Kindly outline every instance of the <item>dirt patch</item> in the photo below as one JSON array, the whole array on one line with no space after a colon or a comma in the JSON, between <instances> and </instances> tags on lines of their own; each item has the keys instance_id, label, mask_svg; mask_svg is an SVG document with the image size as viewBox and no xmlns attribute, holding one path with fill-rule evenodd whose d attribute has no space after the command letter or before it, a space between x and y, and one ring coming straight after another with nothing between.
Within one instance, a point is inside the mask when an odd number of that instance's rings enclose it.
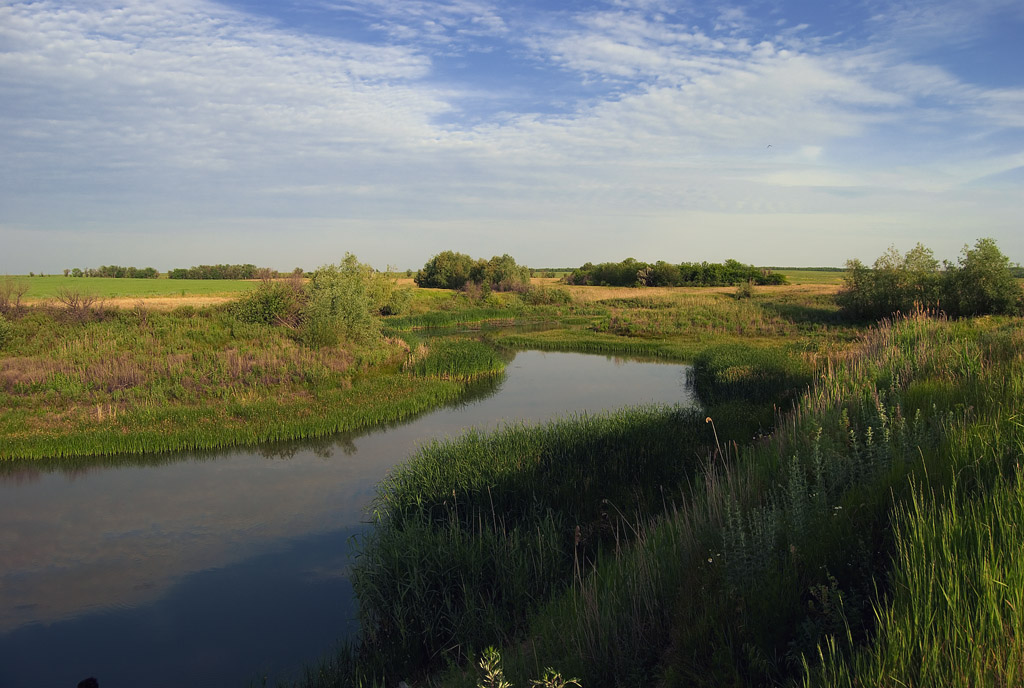
<instances>
[{"instance_id":1,"label":"dirt patch","mask_svg":"<svg viewBox=\"0 0 1024 688\"><path fill-rule=\"evenodd\" d=\"M681 295L719 294L735 294L737 286L709 287L622 287L572 286L565 287L578 301L589 302L619 298L668 298ZM755 294L828 294L837 292L840 285L814 284L805 285L757 286L753 288Z\"/></svg>"},{"instance_id":2,"label":"dirt patch","mask_svg":"<svg viewBox=\"0 0 1024 688\"><path fill-rule=\"evenodd\" d=\"M238 295L233 296L187 295L186 296L160 297L123 297L103 299L103 306L131 309L138 307L143 309L169 311L183 306L204 307L226 303L239 299Z\"/></svg>"}]
</instances>

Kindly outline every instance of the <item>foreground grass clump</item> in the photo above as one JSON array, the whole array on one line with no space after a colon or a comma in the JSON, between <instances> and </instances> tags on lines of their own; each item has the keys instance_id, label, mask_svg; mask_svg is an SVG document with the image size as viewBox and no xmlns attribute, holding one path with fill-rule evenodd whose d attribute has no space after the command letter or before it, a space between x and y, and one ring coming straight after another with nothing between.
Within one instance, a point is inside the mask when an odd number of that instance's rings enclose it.
<instances>
[{"instance_id":1,"label":"foreground grass clump","mask_svg":"<svg viewBox=\"0 0 1024 688\"><path fill-rule=\"evenodd\" d=\"M804 685L826 685L851 688L856 685L1015 686L1024 682L1024 560L1020 555L1024 537L1024 476L1018 470L983 496L960 500L951 494L941 496L916 494L895 512L895 552L890 584L891 596L879 609L877 636L872 643L847 659L835 639L829 639L819 656L821 665L809 671Z\"/></svg>"},{"instance_id":2,"label":"foreground grass clump","mask_svg":"<svg viewBox=\"0 0 1024 688\"><path fill-rule=\"evenodd\" d=\"M360 600L363 652L378 670L396 681L413 673L471 659L483 646L520 637L531 612L578 577L601 551L613 551L632 538L631 522L663 508L665 496L693 471L698 451L711 441L703 417L697 410L655 407L560 421L539 427L511 427L489 434L471 432L457 441L431 443L381 484L373 508L376 527L363 541L353 572L353 582Z\"/></svg>"},{"instance_id":3,"label":"foreground grass clump","mask_svg":"<svg viewBox=\"0 0 1024 688\"><path fill-rule=\"evenodd\" d=\"M833 356L772 437L715 454L666 516L639 521L632 543L595 559L593 566L531 618L527 643L508 642L501 651L508 680L519 683L551 665L591 686L660 684L668 686L785 685L805 678L808 685L1013 685L1020 684L1020 564L1011 553L1022 551L1019 465L1024 456L1024 429L1017 410L1024 405L1024 337L1019 320L956 322L916 317L882 325L867 334L855 352ZM457 672L445 679L459 685Z\"/></svg>"}]
</instances>

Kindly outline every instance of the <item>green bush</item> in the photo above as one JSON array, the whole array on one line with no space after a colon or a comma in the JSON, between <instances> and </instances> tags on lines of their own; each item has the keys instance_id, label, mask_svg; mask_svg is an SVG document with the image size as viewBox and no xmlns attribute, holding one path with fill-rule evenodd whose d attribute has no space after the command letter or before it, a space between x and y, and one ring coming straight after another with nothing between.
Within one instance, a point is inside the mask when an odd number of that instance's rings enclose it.
<instances>
[{"instance_id":1,"label":"green bush","mask_svg":"<svg viewBox=\"0 0 1024 688\"><path fill-rule=\"evenodd\" d=\"M10 340L13 333L13 325L2 316L4 315L0 315L0 349L4 349Z\"/></svg>"},{"instance_id":2,"label":"green bush","mask_svg":"<svg viewBox=\"0 0 1024 688\"><path fill-rule=\"evenodd\" d=\"M965 316L991 314L1013 314L1021 311L1022 291L1011 273L1009 260L998 248L993 239L978 239L973 250L965 246L957 265L946 261L941 270L931 250L919 244L903 256L893 247L876 260L871 269L856 259L848 261L844 284L836 298L844 314L857 319L885 319L896 313L909 313L915 310L941 310L952 316Z\"/></svg>"},{"instance_id":3,"label":"green bush","mask_svg":"<svg viewBox=\"0 0 1024 688\"><path fill-rule=\"evenodd\" d=\"M296 324L303 305L301 286L292 283L272 282L265 282L252 292L230 306L230 312L241 322L264 324L278 324L283 323Z\"/></svg>"},{"instance_id":4,"label":"green bush","mask_svg":"<svg viewBox=\"0 0 1024 688\"><path fill-rule=\"evenodd\" d=\"M468 284L473 284L486 290L508 291L529 285L530 274L529 269L519 265L510 255L495 256L486 261L482 258L475 261L468 255L451 251L445 251L432 257L416 275L415 280L417 286L427 288L462 289Z\"/></svg>"},{"instance_id":5,"label":"green bush","mask_svg":"<svg viewBox=\"0 0 1024 688\"><path fill-rule=\"evenodd\" d=\"M380 311L380 302L375 303L373 291L381 291L373 287L375 273L372 267L361 263L351 254L346 254L341 264L322 266L315 272L306 287L306 299L303 307L300 338L306 345L314 347L334 346L344 339L359 342L368 341L380 333L380 320L374 316Z\"/></svg>"},{"instance_id":6,"label":"green bush","mask_svg":"<svg viewBox=\"0 0 1024 688\"><path fill-rule=\"evenodd\" d=\"M459 289L470 280L470 272L474 265L473 259L468 255L448 250L433 256L415 276L415 283L422 288Z\"/></svg>"},{"instance_id":7,"label":"green bush","mask_svg":"<svg viewBox=\"0 0 1024 688\"><path fill-rule=\"evenodd\" d=\"M957 266L947 265L944 291L946 308L952 315L963 316L989 314L1013 314L1021 312L1022 298L1021 288L1010 271L1010 261L998 248L993 238L978 239L973 250L965 245Z\"/></svg>"}]
</instances>

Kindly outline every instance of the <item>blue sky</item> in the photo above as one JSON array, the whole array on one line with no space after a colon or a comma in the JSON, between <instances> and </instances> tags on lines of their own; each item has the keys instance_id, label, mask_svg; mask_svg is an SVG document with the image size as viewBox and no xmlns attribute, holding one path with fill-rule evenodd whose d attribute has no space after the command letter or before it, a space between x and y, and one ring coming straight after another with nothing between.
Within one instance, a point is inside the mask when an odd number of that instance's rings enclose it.
<instances>
[{"instance_id":1,"label":"blue sky","mask_svg":"<svg viewBox=\"0 0 1024 688\"><path fill-rule=\"evenodd\" d=\"M839 265L853 256L870 262L892 244L903 251L922 241L941 258L955 259L963 245L991 235L1014 262L1024 259L1024 4L1018 0L667 2L652 0L564 3L406 0L175 0L59 2L45 0L0 6L0 273L47 272L112 263L167 268L203 263L250 262L285 269L337 262L347 251L378 267L416 268L442 249L486 257L507 252L529 266L561 266L608 260L738 260L763 265Z\"/></svg>"}]
</instances>

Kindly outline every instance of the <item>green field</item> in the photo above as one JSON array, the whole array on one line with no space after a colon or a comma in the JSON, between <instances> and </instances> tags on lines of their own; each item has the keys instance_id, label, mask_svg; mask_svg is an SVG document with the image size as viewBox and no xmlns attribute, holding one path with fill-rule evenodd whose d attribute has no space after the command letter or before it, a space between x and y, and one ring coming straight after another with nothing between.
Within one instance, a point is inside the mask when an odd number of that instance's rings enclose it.
<instances>
[{"instance_id":1,"label":"green field","mask_svg":"<svg viewBox=\"0 0 1024 688\"><path fill-rule=\"evenodd\" d=\"M179 279L173 280L165 278L145 279L90 277L79 278L49 275L45 276L1 276L0 282L7 280L19 282L28 287L23 299L28 302L55 298L61 290L72 290L84 295L94 296L103 299L110 298L196 296L228 296L242 293L254 289L260 282L245 280L199 280Z\"/></svg>"},{"instance_id":2,"label":"green field","mask_svg":"<svg viewBox=\"0 0 1024 688\"><path fill-rule=\"evenodd\" d=\"M846 272L842 270L812 270L790 269L779 269L775 271L784 275L790 283L798 285L811 284L840 285Z\"/></svg>"}]
</instances>

